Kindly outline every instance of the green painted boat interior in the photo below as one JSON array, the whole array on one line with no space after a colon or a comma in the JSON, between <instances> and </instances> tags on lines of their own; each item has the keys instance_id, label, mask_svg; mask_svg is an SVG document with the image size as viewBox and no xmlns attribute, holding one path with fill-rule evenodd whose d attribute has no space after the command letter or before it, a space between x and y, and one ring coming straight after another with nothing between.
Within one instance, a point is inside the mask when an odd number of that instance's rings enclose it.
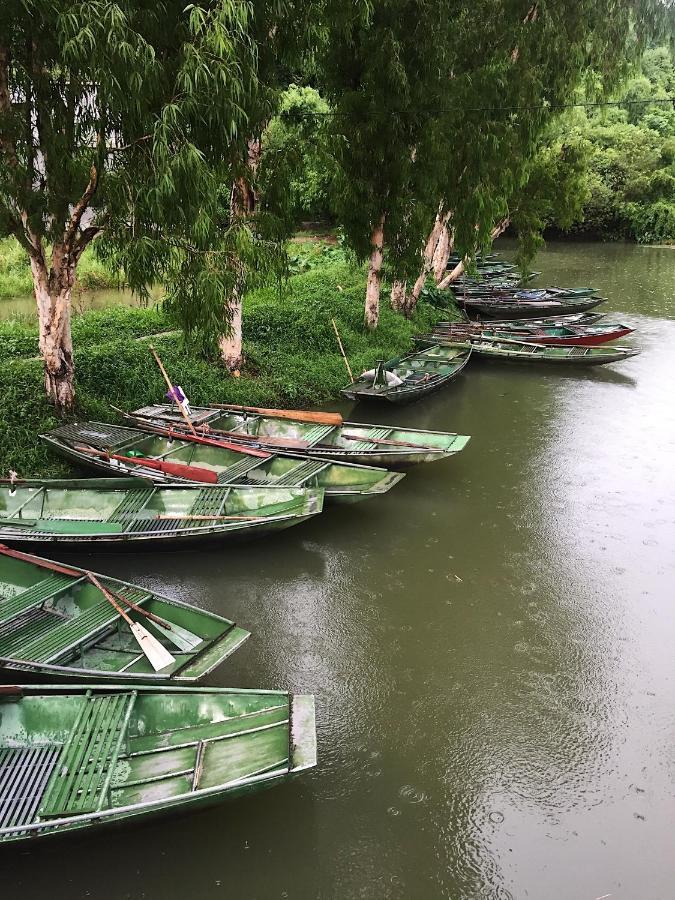
<instances>
[{"instance_id":1,"label":"green painted boat interior","mask_svg":"<svg viewBox=\"0 0 675 900\"><path fill-rule=\"evenodd\" d=\"M114 688L61 693L25 688L15 696L5 697L0 704L0 841L16 840L120 817L194 802L205 795L235 793L247 785L260 785L316 764L313 697L274 691L261 692L224 689L191 690Z\"/></svg>"},{"instance_id":2,"label":"green painted boat interior","mask_svg":"<svg viewBox=\"0 0 675 900\"><path fill-rule=\"evenodd\" d=\"M403 475L380 468L274 453L264 458L224 447L208 445L161 435L145 433L139 430L96 422L62 426L45 436L56 449L64 445L72 449L83 461L93 459L75 448L87 445L119 455L130 455L202 467L215 472L222 485L265 485L283 487L317 487L326 489L326 496L333 497L349 494L351 499L358 499L358 495L378 494L389 490ZM111 461L110 468L115 471L115 461Z\"/></svg>"},{"instance_id":3,"label":"green painted boat interior","mask_svg":"<svg viewBox=\"0 0 675 900\"><path fill-rule=\"evenodd\" d=\"M33 482L0 486L0 532L9 527L22 528L26 534L81 534L125 534L130 536L158 532L165 534L200 529L236 530L244 527L241 519L223 520L222 516L248 516L266 519L289 516L304 516L320 512L322 507L321 492L290 487L286 488L213 486L161 486L141 477L117 481L113 479Z\"/></svg>"},{"instance_id":4,"label":"green painted boat interior","mask_svg":"<svg viewBox=\"0 0 675 900\"><path fill-rule=\"evenodd\" d=\"M309 447L336 448L348 451L374 449L381 449L381 445L372 441L392 440L418 443L421 447L456 452L468 442L468 436L436 431L423 431L407 428L346 422L341 425L327 425L270 416L223 411L207 407L192 407L192 421L195 425L206 424L211 428L248 435L259 438L295 440L305 442ZM138 409L131 414L172 424L180 424L184 421L176 408L164 403ZM358 442L348 439L358 435L362 440Z\"/></svg>"},{"instance_id":5,"label":"green painted boat interior","mask_svg":"<svg viewBox=\"0 0 675 900\"><path fill-rule=\"evenodd\" d=\"M24 668L49 671L65 676L75 676L83 672L110 677L124 672L124 676L192 680L205 674L234 651L248 637L248 633L226 618L161 596L151 591L100 575L101 583L123 601L130 601L169 625L169 630L131 607L125 610L132 621L141 623L173 656L175 662L156 673L120 614L88 578L84 570L73 570L73 575L56 572L35 563L0 554L0 657L6 666L12 661ZM179 649L171 638L171 628L190 632L190 649Z\"/></svg>"}]
</instances>

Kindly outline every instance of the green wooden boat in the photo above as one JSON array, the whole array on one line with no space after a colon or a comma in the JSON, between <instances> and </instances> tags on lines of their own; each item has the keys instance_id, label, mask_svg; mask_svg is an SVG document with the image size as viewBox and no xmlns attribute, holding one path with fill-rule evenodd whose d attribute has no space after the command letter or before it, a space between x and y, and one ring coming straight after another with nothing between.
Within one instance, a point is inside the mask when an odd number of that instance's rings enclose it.
<instances>
[{"instance_id":1,"label":"green wooden boat","mask_svg":"<svg viewBox=\"0 0 675 900\"><path fill-rule=\"evenodd\" d=\"M401 358L379 363L376 369L364 373L350 385L340 392L351 399L364 400L385 400L399 404L412 402L442 388L461 372L468 362L471 355L471 343L462 346L456 345L449 347L436 347Z\"/></svg>"},{"instance_id":2,"label":"green wooden boat","mask_svg":"<svg viewBox=\"0 0 675 900\"><path fill-rule=\"evenodd\" d=\"M146 821L160 816L197 810L280 783L316 765L316 741L313 696L276 691L107 685L64 688L41 686L0 687L0 844L26 844L42 839Z\"/></svg>"},{"instance_id":3,"label":"green wooden boat","mask_svg":"<svg viewBox=\"0 0 675 900\"><path fill-rule=\"evenodd\" d=\"M89 680L122 679L131 681L191 683L205 676L233 652L249 637L249 633L223 617L108 576L95 575L101 585L113 596L132 621L138 622L165 647L175 660L157 672L134 637L128 624L84 570L9 549L0 544L0 666L22 672L61 679Z\"/></svg>"},{"instance_id":4,"label":"green wooden boat","mask_svg":"<svg viewBox=\"0 0 675 900\"><path fill-rule=\"evenodd\" d=\"M481 340L473 342L457 342L451 346L472 346L474 354L481 358L510 362L575 365L597 365L623 361L638 354L640 350L624 347L550 346L511 340Z\"/></svg>"},{"instance_id":5,"label":"green wooden boat","mask_svg":"<svg viewBox=\"0 0 675 900\"><path fill-rule=\"evenodd\" d=\"M290 454L257 450L230 445L226 447L207 439L178 438L144 432L138 429L95 422L87 422L62 426L41 437L57 452L74 463L116 475L138 474L158 482L192 482L208 478L220 485L244 485L303 488L324 488L325 499L334 502L352 502L383 494L396 484L405 475L380 468L333 462ZM170 472L153 467L168 464L171 468Z\"/></svg>"},{"instance_id":6,"label":"green wooden boat","mask_svg":"<svg viewBox=\"0 0 675 900\"><path fill-rule=\"evenodd\" d=\"M13 543L81 545L94 542L99 549L126 549L152 546L168 548L257 537L298 524L321 512L323 504L323 490L319 488L209 485L159 485L146 477L22 481L15 484L0 483L0 540Z\"/></svg>"},{"instance_id":7,"label":"green wooden boat","mask_svg":"<svg viewBox=\"0 0 675 900\"><path fill-rule=\"evenodd\" d=\"M191 407L191 420L199 432L202 427L211 436L225 435L228 441L241 439L245 444L266 447L270 449L293 449L316 458L385 466L396 468L447 458L462 450L470 440L468 436L451 433L351 422L344 422L340 425L307 422L296 419L240 412L235 408ZM144 429L185 428L185 422L175 406L160 404L141 408L130 414L129 418Z\"/></svg>"}]
</instances>

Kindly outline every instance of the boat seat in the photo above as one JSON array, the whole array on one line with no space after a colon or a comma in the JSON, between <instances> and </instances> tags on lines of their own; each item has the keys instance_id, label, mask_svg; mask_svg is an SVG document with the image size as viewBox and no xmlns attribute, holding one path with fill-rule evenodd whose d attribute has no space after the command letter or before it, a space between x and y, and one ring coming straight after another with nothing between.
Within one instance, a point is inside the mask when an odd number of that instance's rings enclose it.
<instances>
[{"instance_id":1,"label":"boat seat","mask_svg":"<svg viewBox=\"0 0 675 900\"><path fill-rule=\"evenodd\" d=\"M207 515L212 514L216 516L221 514L224 508L227 497L230 492L230 487L212 487L214 488L201 489L198 493L189 511L189 515Z\"/></svg>"},{"instance_id":2,"label":"boat seat","mask_svg":"<svg viewBox=\"0 0 675 900\"><path fill-rule=\"evenodd\" d=\"M362 440L353 442L349 440L348 445L349 450L355 450L359 451L372 449L378 446L367 439L371 438L380 439L386 438L390 434L392 429L388 427L374 427L369 430Z\"/></svg>"},{"instance_id":3,"label":"boat seat","mask_svg":"<svg viewBox=\"0 0 675 900\"><path fill-rule=\"evenodd\" d=\"M39 606L57 593L73 585L75 581L72 576L52 573L49 576L8 599L0 600L0 625L9 621Z\"/></svg>"},{"instance_id":4,"label":"boat seat","mask_svg":"<svg viewBox=\"0 0 675 900\"><path fill-rule=\"evenodd\" d=\"M34 820L39 805L62 748L62 744L45 744L28 747L10 748L0 748L0 829L9 828L17 829L21 826L31 824Z\"/></svg>"},{"instance_id":5,"label":"boat seat","mask_svg":"<svg viewBox=\"0 0 675 900\"><path fill-rule=\"evenodd\" d=\"M322 460L308 459L303 461L297 466L287 472L276 480L275 484L279 486L301 486L310 478L317 474L326 466L326 462Z\"/></svg>"},{"instance_id":6,"label":"boat seat","mask_svg":"<svg viewBox=\"0 0 675 900\"><path fill-rule=\"evenodd\" d=\"M218 483L223 484L235 483L239 481L245 480L245 477L249 471L260 463L261 458L248 456L235 463L226 470L218 474Z\"/></svg>"},{"instance_id":7,"label":"boat seat","mask_svg":"<svg viewBox=\"0 0 675 900\"><path fill-rule=\"evenodd\" d=\"M133 692L91 697L90 692L85 695L79 715L66 742L62 745L57 764L52 774L39 810L40 818L50 818L88 813L100 809L103 804L126 731L137 693Z\"/></svg>"},{"instance_id":8,"label":"boat seat","mask_svg":"<svg viewBox=\"0 0 675 900\"><path fill-rule=\"evenodd\" d=\"M586 354L589 348L581 346L571 346L571 351L568 355L573 357L578 356L582 356Z\"/></svg>"},{"instance_id":9,"label":"boat seat","mask_svg":"<svg viewBox=\"0 0 675 900\"><path fill-rule=\"evenodd\" d=\"M119 426L107 425L103 423L78 423L62 426L50 432L50 436L69 444L87 444L103 450L111 449L129 442L139 440L139 435L137 431Z\"/></svg>"},{"instance_id":10,"label":"boat seat","mask_svg":"<svg viewBox=\"0 0 675 900\"><path fill-rule=\"evenodd\" d=\"M54 662L67 651L76 647L80 642L98 632L102 631L120 616L112 605L104 599L74 618L62 621L47 632L15 648L16 657L45 663Z\"/></svg>"},{"instance_id":11,"label":"boat seat","mask_svg":"<svg viewBox=\"0 0 675 900\"><path fill-rule=\"evenodd\" d=\"M106 521L113 522L127 522L147 504L155 492L156 488L145 488L147 489L129 490L122 501L110 515Z\"/></svg>"},{"instance_id":12,"label":"boat seat","mask_svg":"<svg viewBox=\"0 0 675 900\"><path fill-rule=\"evenodd\" d=\"M310 445L318 443L331 432L335 429L335 425L321 425L317 424L303 434L302 439Z\"/></svg>"}]
</instances>

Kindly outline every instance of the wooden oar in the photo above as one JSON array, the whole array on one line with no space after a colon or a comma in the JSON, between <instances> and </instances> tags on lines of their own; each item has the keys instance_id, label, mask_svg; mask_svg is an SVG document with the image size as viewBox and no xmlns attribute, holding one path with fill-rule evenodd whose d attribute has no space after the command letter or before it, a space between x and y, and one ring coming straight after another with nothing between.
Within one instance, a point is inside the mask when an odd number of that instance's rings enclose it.
<instances>
[{"instance_id":1,"label":"wooden oar","mask_svg":"<svg viewBox=\"0 0 675 900\"><path fill-rule=\"evenodd\" d=\"M179 433L179 439L199 443L208 446L214 446L223 449L229 449L239 453L265 459L269 458L274 455L271 451L260 449L256 449L243 443L235 443L229 442L216 438L210 438L181 431ZM172 438L175 433L171 427L165 428L157 425L152 427L158 432Z\"/></svg>"},{"instance_id":2,"label":"wooden oar","mask_svg":"<svg viewBox=\"0 0 675 900\"><path fill-rule=\"evenodd\" d=\"M95 574L87 570L77 570L15 550L8 548L5 544L0 544L0 554L21 560L42 568L78 579L84 576L92 583L117 610L134 631L133 625L137 625L137 630L141 629L150 639L150 645L153 641L159 646L161 653L156 654L155 658L159 662L163 658L168 658L169 662L163 662L161 666L156 666L146 651L144 644L142 644L138 634L134 633L141 647L156 671L175 661L169 652L145 629L130 619L112 598L113 593L102 586ZM119 600L164 627L173 630L171 625L138 605L115 593L114 596Z\"/></svg>"},{"instance_id":3,"label":"wooden oar","mask_svg":"<svg viewBox=\"0 0 675 900\"><path fill-rule=\"evenodd\" d=\"M31 555L17 550L11 549L4 544L0 544L0 554L25 561L42 568L48 569L57 573L80 579L85 573L82 571L70 568L66 566Z\"/></svg>"},{"instance_id":4,"label":"wooden oar","mask_svg":"<svg viewBox=\"0 0 675 900\"><path fill-rule=\"evenodd\" d=\"M144 457L129 457L98 450L92 447L75 445L74 449L87 454L120 461L129 464L143 466L188 480L215 484L219 482L217 472L204 468L180 463L176 463Z\"/></svg>"},{"instance_id":5,"label":"wooden oar","mask_svg":"<svg viewBox=\"0 0 675 900\"><path fill-rule=\"evenodd\" d=\"M343 434L342 437L347 440L362 441L377 444L399 446L424 450L433 449L437 449L427 445L420 444L392 439L376 438L371 438L357 435Z\"/></svg>"},{"instance_id":6,"label":"wooden oar","mask_svg":"<svg viewBox=\"0 0 675 900\"><path fill-rule=\"evenodd\" d=\"M195 429L182 403L177 398L174 393L174 387L156 350L152 344L149 348L162 374L169 389L169 396L177 405L187 425L194 435Z\"/></svg>"},{"instance_id":7,"label":"wooden oar","mask_svg":"<svg viewBox=\"0 0 675 900\"><path fill-rule=\"evenodd\" d=\"M87 571L86 576L102 594L124 620L130 629L139 646L155 671L159 671L175 663L175 659L163 645L141 624L132 620L108 590L104 587L93 573Z\"/></svg>"},{"instance_id":8,"label":"wooden oar","mask_svg":"<svg viewBox=\"0 0 675 900\"><path fill-rule=\"evenodd\" d=\"M306 441L288 438L262 437L246 433L213 428L207 424L197 426L197 436L207 437L211 435L216 435L231 439L236 443L255 443L262 447L266 445L284 448L305 449L311 445ZM158 420L151 416L141 416L130 414L124 414L126 418L135 421L141 419L159 430L178 429L184 429L182 423L172 423L170 427L158 424ZM226 446L224 441L220 446Z\"/></svg>"},{"instance_id":9,"label":"wooden oar","mask_svg":"<svg viewBox=\"0 0 675 900\"><path fill-rule=\"evenodd\" d=\"M338 413L326 413L309 411L276 409L272 408L261 408L231 404L224 404L210 403L209 406L213 408L239 412L249 413L276 418L280 418L291 419L304 422L333 425L337 426L343 424L343 417Z\"/></svg>"},{"instance_id":10,"label":"wooden oar","mask_svg":"<svg viewBox=\"0 0 675 900\"><path fill-rule=\"evenodd\" d=\"M203 641L202 637L191 632L174 623L170 623L116 592L109 591L115 598L140 614L152 621L156 628L170 640L175 646L184 651L191 651Z\"/></svg>"}]
</instances>

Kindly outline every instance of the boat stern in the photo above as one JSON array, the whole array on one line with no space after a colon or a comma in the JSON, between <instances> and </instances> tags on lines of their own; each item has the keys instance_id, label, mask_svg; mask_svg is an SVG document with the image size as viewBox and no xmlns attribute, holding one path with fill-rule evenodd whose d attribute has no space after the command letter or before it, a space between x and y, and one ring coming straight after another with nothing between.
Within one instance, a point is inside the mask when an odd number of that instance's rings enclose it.
<instances>
[{"instance_id":1,"label":"boat stern","mask_svg":"<svg viewBox=\"0 0 675 900\"><path fill-rule=\"evenodd\" d=\"M291 711L291 733L290 737L291 749L290 772L297 772L314 767L317 763L317 752L315 714L315 699L313 695L293 695Z\"/></svg>"}]
</instances>

